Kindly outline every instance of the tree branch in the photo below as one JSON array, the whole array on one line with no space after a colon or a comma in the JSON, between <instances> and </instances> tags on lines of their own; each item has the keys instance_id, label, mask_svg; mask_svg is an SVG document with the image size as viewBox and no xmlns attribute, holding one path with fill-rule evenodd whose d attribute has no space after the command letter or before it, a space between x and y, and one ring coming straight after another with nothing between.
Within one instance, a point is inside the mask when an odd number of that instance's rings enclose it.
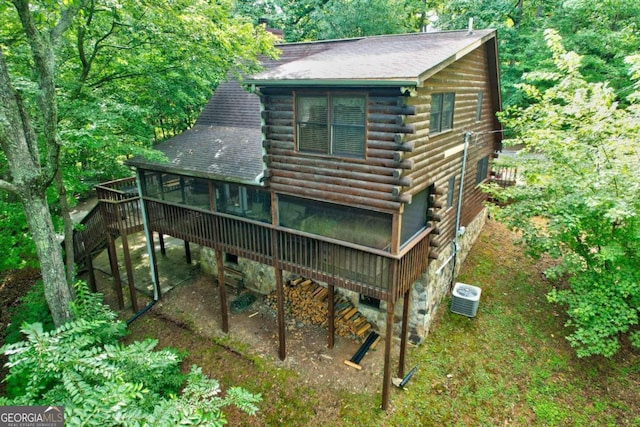
<instances>
[{"instance_id":1,"label":"tree branch","mask_svg":"<svg viewBox=\"0 0 640 427\"><path fill-rule=\"evenodd\" d=\"M0 179L0 189L9 192L13 194L17 194L19 193L19 189L14 185L6 180Z\"/></svg>"}]
</instances>

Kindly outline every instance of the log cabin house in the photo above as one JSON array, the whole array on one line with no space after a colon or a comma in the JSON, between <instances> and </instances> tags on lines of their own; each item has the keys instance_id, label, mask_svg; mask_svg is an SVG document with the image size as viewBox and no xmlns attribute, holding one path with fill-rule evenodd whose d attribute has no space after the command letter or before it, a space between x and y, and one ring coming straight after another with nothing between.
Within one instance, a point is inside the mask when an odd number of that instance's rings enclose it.
<instances>
[{"instance_id":1,"label":"log cabin house","mask_svg":"<svg viewBox=\"0 0 640 427\"><path fill-rule=\"evenodd\" d=\"M496 31L478 30L395 35L279 45L282 54L277 60L265 60L265 71L245 77L242 82L228 81L219 85L193 128L156 146L169 160L164 162L135 158L128 163L136 169L148 236L167 234L211 249L217 266L247 262L262 266L272 280L253 278L246 280L247 286L264 293L276 288L278 299L279 357L285 359L285 332L282 296L286 275L298 275L325 283L331 296L337 290L351 294L362 306L374 304L373 317L379 314L379 330L394 331L394 317L401 317L398 374L402 378L407 340L420 341L426 333L431 313L449 289L456 264L483 224L485 196L477 185L489 178L489 161L500 150L501 132L495 113L500 109ZM388 406L391 371L392 333L386 333L382 407ZM220 285L222 329L228 331L226 290ZM333 347L333 300L329 297L329 347ZM217 268L218 283L225 282L225 268Z\"/></svg>"}]
</instances>

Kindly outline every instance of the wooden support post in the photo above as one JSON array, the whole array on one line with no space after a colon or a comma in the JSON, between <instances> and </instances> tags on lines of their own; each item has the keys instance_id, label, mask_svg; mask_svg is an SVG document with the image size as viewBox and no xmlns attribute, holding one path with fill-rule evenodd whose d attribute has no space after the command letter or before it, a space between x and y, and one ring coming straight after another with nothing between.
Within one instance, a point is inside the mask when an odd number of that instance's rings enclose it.
<instances>
[{"instance_id":1,"label":"wooden support post","mask_svg":"<svg viewBox=\"0 0 640 427\"><path fill-rule=\"evenodd\" d=\"M92 260L91 253L87 252L85 256L85 262L88 270L89 280L89 287L92 292L97 292L97 287L95 275L94 268Z\"/></svg>"},{"instance_id":2,"label":"wooden support post","mask_svg":"<svg viewBox=\"0 0 640 427\"><path fill-rule=\"evenodd\" d=\"M222 329L226 334L229 330L228 321L228 311L224 269L224 261L223 252L220 250L216 250L216 258L218 273L218 284L220 296L220 300L222 321Z\"/></svg>"},{"instance_id":3,"label":"wooden support post","mask_svg":"<svg viewBox=\"0 0 640 427\"><path fill-rule=\"evenodd\" d=\"M191 264L192 263L192 259L191 254L190 245L189 241L186 241L185 239L184 244L186 260L187 264Z\"/></svg>"},{"instance_id":4,"label":"wooden support post","mask_svg":"<svg viewBox=\"0 0 640 427\"><path fill-rule=\"evenodd\" d=\"M408 330L408 326L409 310L412 287L410 287L404 294L401 336L400 352L399 356L398 369L398 377L403 379L405 368L405 361L407 338Z\"/></svg>"},{"instance_id":5,"label":"wooden support post","mask_svg":"<svg viewBox=\"0 0 640 427\"><path fill-rule=\"evenodd\" d=\"M149 247L151 251L150 255L151 257L150 263L152 268L152 273L154 277L154 280L157 286L157 296L158 300L161 299L162 295L160 279L159 275L157 259L155 249L155 245L153 237L153 233L152 230L149 234L150 243L149 241Z\"/></svg>"},{"instance_id":6,"label":"wooden support post","mask_svg":"<svg viewBox=\"0 0 640 427\"><path fill-rule=\"evenodd\" d=\"M284 360L286 357L285 325L284 312L284 302L283 279L282 270L274 266L275 272L276 284L277 306L278 327L279 345L279 356L280 360Z\"/></svg>"},{"instance_id":7,"label":"wooden support post","mask_svg":"<svg viewBox=\"0 0 640 427\"><path fill-rule=\"evenodd\" d=\"M122 290L122 284L118 264L117 257L117 253L115 245L115 240L112 234L108 234L108 252L112 276L114 280L114 290L117 297L119 310L124 308L124 302Z\"/></svg>"},{"instance_id":8,"label":"wooden support post","mask_svg":"<svg viewBox=\"0 0 640 427\"><path fill-rule=\"evenodd\" d=\"M335 298L334 300L335 293L335 289L334 285L330 284L328 286L328 348L330 349L334 348L335 330Z\"/></svg>"},{"instance_id":9,"label":"wooden support post","mask_svg":"<svg viewBox=\"0 0 640 427\"><path fill-rule=\"evenodd\" d=\"M164 256L166 256L166 249L165 244L164 237L162 233L159 233L159 239L161 254Z\"/></svg>"},{"instance_id":10,"label":"wooden support post","mask_svg":"<svg viewBox=\"0 0 640 427\"><path fill-rule=\"evenodd\" d=\"M387 302L385 347L384 364L383 389L382 392L382 402L381 406L383 410L388 410L389 398L391 382L391 351L393 336L393 323L395 307L395 301L389 300Z\"/></svg>"},{"instance_id":11,"label":"wooden support post","mask_svg":"<svg viewBox=\"0 0 640 427\"><path fill-rule=\"evenodd\" d=\"M139 309L138 305L133 272L131 257L129 248L127 235L123 233L121 236L122 243L126 269L131 302L133 311L137 313Z\"/></svg>"}]
</instances>

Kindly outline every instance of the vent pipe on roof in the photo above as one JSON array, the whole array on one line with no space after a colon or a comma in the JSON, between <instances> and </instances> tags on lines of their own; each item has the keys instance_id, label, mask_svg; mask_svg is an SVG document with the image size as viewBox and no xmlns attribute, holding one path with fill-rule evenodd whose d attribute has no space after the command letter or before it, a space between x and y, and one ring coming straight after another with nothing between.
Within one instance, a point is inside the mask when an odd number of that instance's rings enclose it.
<instances>
[{"instance_id":1,"label":"vent pipe on roof","mask_svg":"<svg viewBox=\"0 0 640 427\"><path fill-rule=\"evenodd\" d=\"M472 35L474 30L473 29L473 18L471 17L468 22L468 35Z\"/></svg>"}]
</instances>

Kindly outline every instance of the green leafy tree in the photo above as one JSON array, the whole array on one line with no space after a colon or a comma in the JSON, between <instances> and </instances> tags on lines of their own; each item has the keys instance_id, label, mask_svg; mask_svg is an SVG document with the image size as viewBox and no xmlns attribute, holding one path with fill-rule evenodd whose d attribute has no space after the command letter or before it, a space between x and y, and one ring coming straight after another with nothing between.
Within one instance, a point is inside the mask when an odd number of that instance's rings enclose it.
<instances>
[{"instance_id":1,"label":"green leafy tree","mask_svg":"<svg viewBox=\"0 0 640 427\"><path fill-rule=\"evenodd\" d=\"M130 0L75 0L62 3L43 1L14 0L0 3L0 147L0 189L12 195L2 199L2 203L21 203L30 232L28 236L17 232L21 227L10 228L11 235L1 240L32 238L43 275L46 297L56 324L60 325L70 317L68 308L73 295L67 283L73 283L73 248L71 244L73 228L68 211L76 196L85 192L97 182L131 174L122 163L129 156L147 152L153 141L167 137L190 126L216 85L229 71L242 72L256 68L258 53L270 53L272 38L249 22L232 20L230 2L202 2L197 0L141 2ZM56 232L58 222L64 222L66 269ZM12 243L13 249L30 248L23 240Z\"/></svg>"},{"instance_id":2,"label":"green leafy tree","mask_svg":"<svg viewBox=\"0 0 640 427\"><path fill-rule=\"evenodd\" d=\"M587 0L556 1L552 0L484 0L471 2L466 0L449 0L445 1L430 1L428 6L437 17L435 25L440 30L465 29L470 18L474 18L476 28L497 28L498 34L504 106L527 106L530 100L516 87L523 73L545 70L552 72L556 66L545 46L544 28L556 28L568 49L576 52L582 56L582 74L588 82L608 81L619 101L624 101L633 88L628 84L627 69L623 58L640 50L640 3L623 0L591 1ZM536 82L539 88L544 90L546 82Z\"/></svg>"},{"instance_id":3,"label":"green leafy tree","mask_svg":"<svg viewBox=\"0 0 640 427\"><path fill-rule=\"evenodd\" d=\"M606 83L587 82L580 72L581 58L577 53L565 51L557 31L547 30L546 39L557 68L555 72L528 73L521 89L535 102L525 109L513 110L504 117L505 126L519 136L506 142L525 146L518 159L519 170L524 170L527 185L511 187L501 195L514 202L498 212L511 226L521 231L527 249L534 255L546 253L558 259L560 264L546 272L552 277L567 277L568 287L560 287L549 294L550 301L566 305L569 319L566 325L572 330L568 338L579 356L598 355L611 356L616 353L624 336L629 336L634 345L640 347L638 325L640 306L640 187L640 93L637 86L626 107L617 102L614 90ZM628 59L637 80L639 67L637 56ZM541 92L535 84L542 80L552 83L549 89Z\"/></svg>"},{"instance_id":4,"label":"green leafy tree","mask_svg":"<svg viewBox=\"0 0 640 427\"><path fill-rule=\"evenodd\" d=\"M7 380L19 386L13 398L0 398L1 405L63 405L65 409L65 424L69 426L161 426L187 425L220 426L228 421L221 409L232 404L251 414L256 412L260 396L236 387L228 388L223 396L219 383L206 377L195 365L187 375L180 374L181 356L171 349L155 350L156 341L150 340L124 345L117 342L125 333L125 325L115 320L116 315L101 303L101 295L90 293L85 283L79 283L73 309L76 320L67 323L51 332L45 332L40 324L23 325L24 342L3 346L2 350L8 359L9 372Z\"/></svg>"},{"instance_id":5,"label":"green leafy tree","mask_svg":"<svg viewBox=\"0 0 640 427\"><path fill-rule=\"evenodd\" d=\"M424 1L416 0L407 1L403 0L315 0L302 2L290 0L238 0L236 4L236 11L245 16L250 16L256 21L261 18L266 18L271 26L284 29L285 40L291 42L313 40L320 40L355 37L410 32L419 30L424 8Z\"/></svg>"}]
</instances>

